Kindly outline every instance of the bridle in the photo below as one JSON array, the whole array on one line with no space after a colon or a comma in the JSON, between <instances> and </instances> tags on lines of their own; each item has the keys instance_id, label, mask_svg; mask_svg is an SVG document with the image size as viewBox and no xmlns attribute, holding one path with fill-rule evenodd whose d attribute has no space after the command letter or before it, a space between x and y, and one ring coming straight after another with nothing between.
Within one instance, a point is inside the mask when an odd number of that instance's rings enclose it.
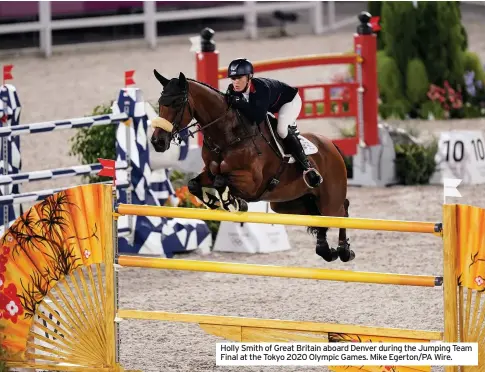
<instances>
[{"instance_id":1,"label":"bridle","mask_svg":"<svg viewBox=\"0 0 485 372\"><path fill-rule=\"evenodd\" d=\"M161 105L173 108L176 112L172 121L173 130L170 133L172 140L175 145L180 145L184 139L188 139L188 137L194 138L194 135L200 132L204 133L204 141L212 151L218 152L222 151L220 147L214 144L208 135L204 131L224 118L225 118L231 109L230 105L225 112L219 117L204 126L203 127L195 117L195 111L189 101L188 87L180 93L174 94L162 94L159 100L159 105ZM195 119L195 122L183 128L180 128L183 118L186 106L188 106L189 113L191 122ZM189 130L196 126L198 126L196 130ZM183 131L188 133L186 135L182 135ZM238 137L237 142L241 141ZM209 141L213 143L210 145Z\"/></svg>"}]
</instances>

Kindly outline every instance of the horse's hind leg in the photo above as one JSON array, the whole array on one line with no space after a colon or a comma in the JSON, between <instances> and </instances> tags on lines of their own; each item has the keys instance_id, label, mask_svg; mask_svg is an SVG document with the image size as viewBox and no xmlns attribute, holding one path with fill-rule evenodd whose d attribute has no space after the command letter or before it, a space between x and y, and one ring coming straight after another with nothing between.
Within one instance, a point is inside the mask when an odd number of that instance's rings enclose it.
<instances>
[{"instance_id":1,"label":"horse's hind leg","mask_svg":"<svg viewBox=\"0 0 485 372\"><path fill-rule=\"evenodd\" d=\"M317 199L314 194L308 194L290 202L271 203L271 208L277 213L287 213L309 215L317 216L321 215ZM324 227L309 227L307 229L310 234L315 235L317 239L316 248L316 254L318 255L328 262L335 261L339 256L337 249L330 247L327 241L327 234L328 228Z\"/></svg>"},{"instance_id":2,"label":"horse's hind leg","mask_svg":"<svg viewBox=\"0 0 485 372\"><path fill-rule=\"evenodd\" d=\"M324 259L329 262L333 261L339 258L344 262L352 261L355 257L355 253L350 249L350 245L346 236L346 229L342 228L339 229L339 244L336 249L329 246L326 235L328 228L311 229L317 232L317 240L316 253ZM321 215L325 216L348 217L348 213L349 201L345 198L344 201L339 207L329 208L328 205L324 205L320 204Z\"/></svg>"},{"instance_id":3,"label":"horse's hind leg","mask_svg":"<svg viewBox=\"0 0 485 372\"><path fill-rule=\"evenodd\" d=\"M343 262L347 262L352 260L356 257L354 251L350 249L350 245L346 236L346 228L339 228L339 244L337 248L338 255ZM346 198L343 206L344 210L344 216L349 217L348 209L350 202Z\"/></svg>"}]
</instances>

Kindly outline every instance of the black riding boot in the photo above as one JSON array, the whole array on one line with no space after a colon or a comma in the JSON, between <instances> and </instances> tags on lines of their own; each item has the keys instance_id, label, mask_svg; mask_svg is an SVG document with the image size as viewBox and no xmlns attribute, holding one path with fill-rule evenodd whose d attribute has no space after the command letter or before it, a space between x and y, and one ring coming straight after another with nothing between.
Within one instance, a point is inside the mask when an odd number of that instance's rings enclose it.
<instances>
[{"instance_id":1,"label":"black riding boot","mask_svg":"<svg viewBox=\"0 0 485 372\"><path fill-rule=\"evenodd\" d=\"M300 165L303 171L303 176L305 181L309 187L313 188L317 186L322 182L322 178L318 171L312 166L305 153L298 137L297 133L291 128L289 128L288 135L283 141L284 145L291 153L291 154ZM308 183L306 178L308 175Z\"/></svg>"}]
</instances>

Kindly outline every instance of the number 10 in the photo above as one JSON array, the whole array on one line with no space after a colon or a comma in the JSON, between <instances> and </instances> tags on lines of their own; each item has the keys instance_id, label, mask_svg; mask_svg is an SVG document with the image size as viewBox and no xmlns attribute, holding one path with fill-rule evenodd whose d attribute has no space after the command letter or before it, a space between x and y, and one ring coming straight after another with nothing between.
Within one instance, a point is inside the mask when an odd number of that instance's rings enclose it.
<instances>
[{"instance_id":1,"label":"number 10","mask_svg":"<svg viewBox=\"0 0 485 372\"><path fill-rule=\"evenodd\" d=\"M473 140L471 141L473 145L475 153L476 158L478 161L480 157L480 160L484 160L485 158L485 153L483 144L481 140L479 139L478 138L475 144L475 140ZM477 150L478 148L478 152Z\"/></svg>"},{"instance_id":2,"label":"number 10","mask_svg":"<svg viewBox=\"0 0 485 372\"><path fill-rule=\"evenodd\" d=\"M459 162L463 160L464 154L464 145L463 141L459 140L454 143L453 150L453 159L455 162ZM475 140L471 141L474 149L476 160L485 160L485 152L483 143L480 139ZM446 161L450 161L450 141L443 141L446 146Z\"/></svg>"}]
</instances>

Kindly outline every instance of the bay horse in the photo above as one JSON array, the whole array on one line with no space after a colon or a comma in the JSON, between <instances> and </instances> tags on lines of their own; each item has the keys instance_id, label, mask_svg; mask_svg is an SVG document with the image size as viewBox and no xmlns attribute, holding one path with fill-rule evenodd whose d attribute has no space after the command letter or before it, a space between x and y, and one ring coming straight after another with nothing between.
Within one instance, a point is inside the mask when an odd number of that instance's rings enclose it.
<instances>
[{"instance_id":1,"label":"bay horse","mask_svg":"<svg viewBox=\"0 0 485 372\"><path fill-rule=\"evenodd\" d=\"M290 161L291 157L286 155L276 132L276 118L267 116L268 122L254 124L245 118L239 111L228 106L224 93L211 86L186 77L182 72L178 78L167 79L154 69L154 75L163 87L159 101L159 116L151 121L151 126L155 129L150 140L156 152L162 153L168 150L172 142L181 141L181 136L202 131L204 136L202 151L202 158L205 165L201 173L188 182L188 189L194 195L208 208L213 209L221 208L232 212L249 210L247 203L262 200L270 202L271 209L277 213L348 217L349 202L347 198L347 172L342 153L330 139L313 133L302 133L314 149L309 158L323 178L323 182L316 188L309 187L299 167ZM327 227L308 227L308 232L317 236L316 253L329 263L339 258L344 262L353 260L355 256L346 237L346 229L339 229L339 239L337 248L331 248L327 241ZM189 132L196 124L200 128L193 132ZM196 123L191 124L195 118Z\"/></svg>"}]
</instances>

